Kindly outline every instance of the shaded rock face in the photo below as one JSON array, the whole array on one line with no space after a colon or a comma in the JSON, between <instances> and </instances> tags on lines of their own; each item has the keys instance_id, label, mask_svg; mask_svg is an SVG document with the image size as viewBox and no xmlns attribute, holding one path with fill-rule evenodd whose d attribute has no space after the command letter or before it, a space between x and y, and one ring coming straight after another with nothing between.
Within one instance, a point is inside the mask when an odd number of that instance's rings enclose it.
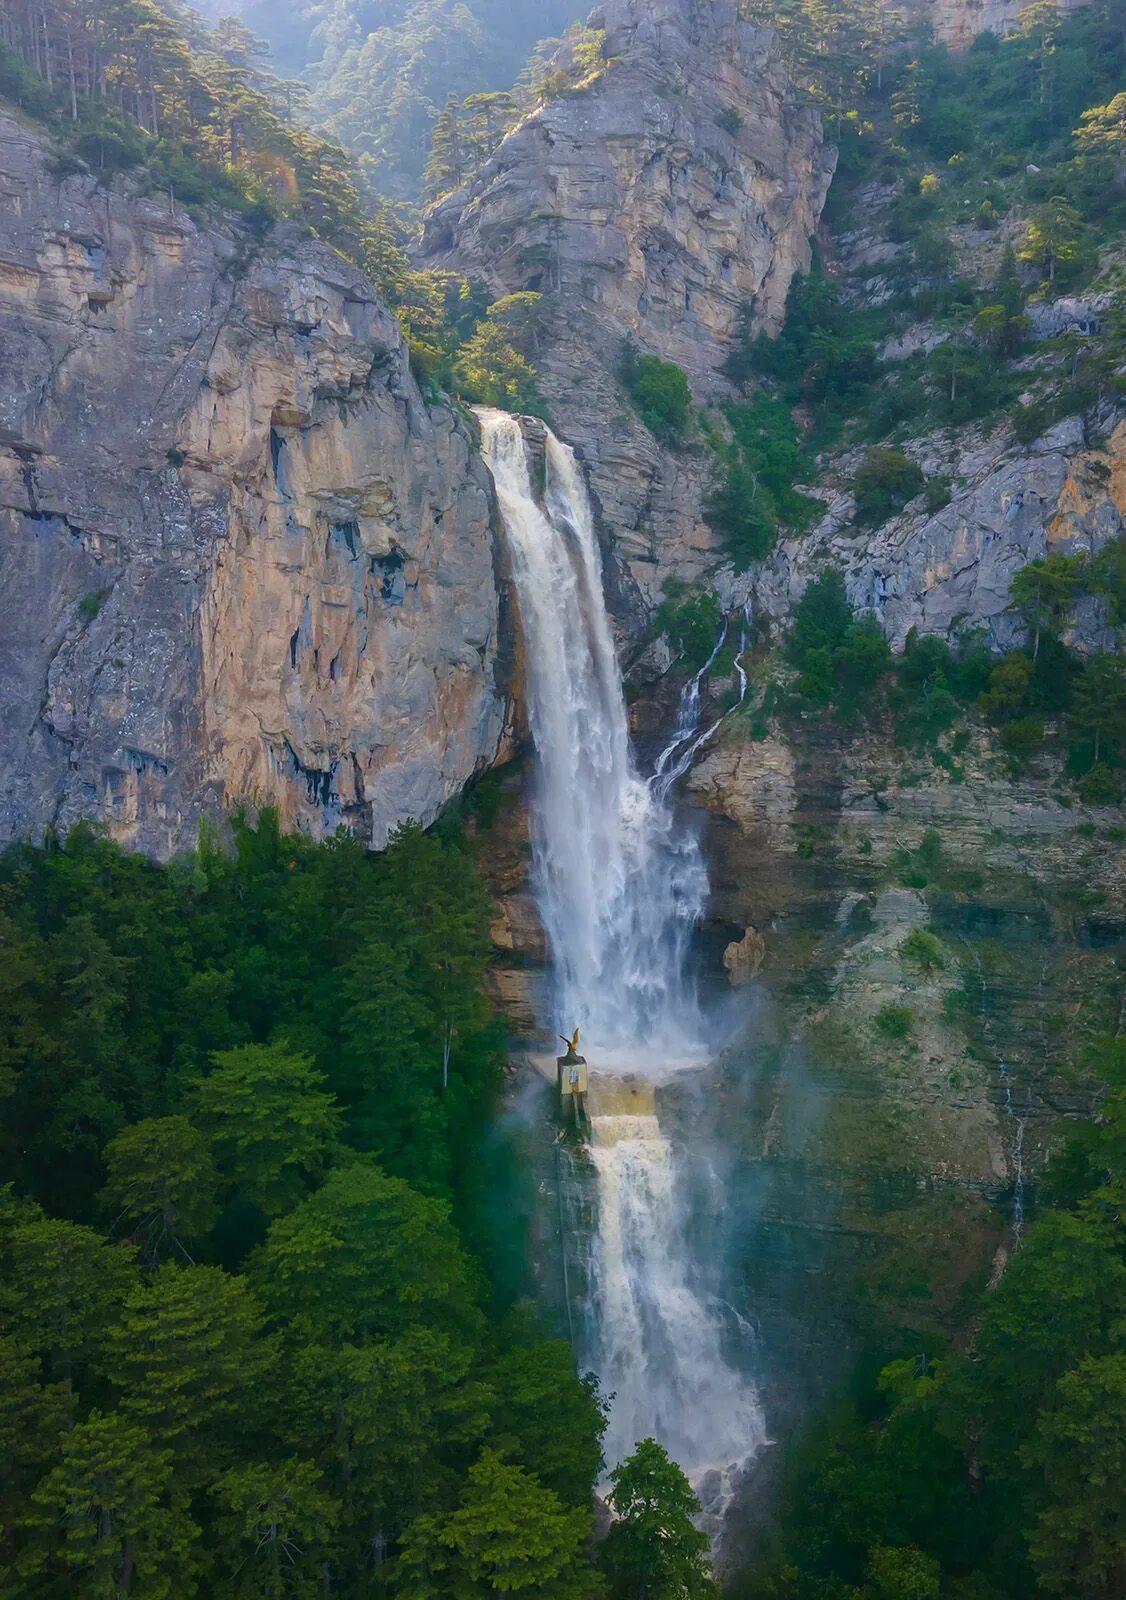
<instances>
[{"instance_id":1,"label":"shaded rock face","mask_svg":"<svg viewBox=\"0 0 1126 1600\"><path fill-rule=\"evenodd\" d=\"M742 304L753 303L761 327L779 329L791 277L810 265L810 238L817 225L834 164L815 111L795 106L773 31L740 22L736 0L609 0L591 23L605 26L609 65L595 80L535 111L509 135L473 187L450 196L430 214L421 249L423 263L482 276L497 295L532 289L552 296L558 314L536 360L556 428L586 459L602 516L628 569L626 590L651 598L660 589L655 567L698 577L711 559L712 540L699 515L709 464L706 457L674 456L658 447L626 403L616 376L624 337L631 333L641 350L679 364L699 394L714 392Z\"/></svg>"},{"instance_id":2,"label":"shaded rock face","mask_svg":"<svg viewBox=\"0 0 1126 1600\"><path fill-rule=\"evenodd\" d=\"M788 615L808 580L826 562L843 569L851 603L876 614L894 650L901 650L909 630L952 635L964 627L983 628L992 648L1011 649L1023 641L1027 629L1011 609L1009 584L1019 568L1054 551L1069 555L1097 549L1126 529L1126 421L1111 427L1105 443L1089 447L1080 418L1063 422L1026 451L1013 452L966 436L956 443L957 460L928 459L934 444L928 440L906 447L929 475L952 470L960 481L948 506L930 516L913 507L879 528L858 528L849 523L854 502L847 495L831 506L822 524L806 539L783 541L755 580L756 599L762 610L780 620ZM1082 650L1113 650L1115 641L1102 604L1086 601L1078 607L1066 642Z\"/></svg>"},{"instance_id":3,"label":"shaded rock face","mask_svg":"<svg viewBox=\"0 0 1126 1600\"><path fill-rule=\"evenodd\" d=\"M410 375L400 331L361 273L323 244L279 231L247 262L234 240L202 231L165 201L106 193L85 179L51 179L35 141L10 119L0 120L0 204L5 212L0 264L0 643L5 689L0 706L0 836L11 838L91 816L127 844L160 855L195 842L200 815L244 803L276 805L285 824L320 836L344 822L379 846L403 819L431 820L449 797L495 756L504 736L505 702L497 676L499 606L489 485L468 431L449 408L425 406Z\"/></svg>"},{"instance_id":4,"label":"shaded rock face","mask_svg":"<svg viewBox=\"0 0 1126 1600\"><path fill-rule=\"evenodd\" d=\"M1059 767L1048 757L1014 781L981 732L961 756L961 782L921 758L905 758L886 731L806 724L795 737L776 727L768 739L747 740L734 719L687 780L710 816L702 827L713 897L710 914L724 931L752 925L766 935L762 970L749 990L761 999L744 1044L731 1050L719 1114L731 1151L732 1254L745 1275L745 1298L733 1302L756 1321L771 1434L785 1439L790 1415L820 1404L858 1352L958 1334L965 1324L965 1290L1013 1240L1018 1187L1032 1181L1071 1118L1089 1115L1099 1096L1082 1069L1087 1040L1122 1028L1121 962L1126 948L1126 854L1119 811L1058 803Z\"/></svg>"}]
</instances>

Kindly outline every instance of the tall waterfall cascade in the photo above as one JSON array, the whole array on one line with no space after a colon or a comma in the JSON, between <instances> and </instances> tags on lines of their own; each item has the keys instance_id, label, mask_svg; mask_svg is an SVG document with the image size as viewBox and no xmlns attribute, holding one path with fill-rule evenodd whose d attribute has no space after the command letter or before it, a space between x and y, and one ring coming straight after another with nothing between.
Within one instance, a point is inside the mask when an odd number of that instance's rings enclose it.
<instances>
[{"instance_id":1,"label":"tall waterfall cascade","mask_svg":"<svg viewBox=\"0 0 1126 1600\"><path fill-rule=\"evenodd\" d=\"M630 747L623 690L604 595L600 555L584 479L572 451L545 429L544 482L537 495L522 425L504 412L480 409L483 454L493 477L506 533L525 649L528 711L537 758L531 819L534 885L553 960L555 1028L568 1033L578 1025L591 1063L591 1160L598 1180L598 1229L592 1245L591 1360L612 1403L604 1453L611 1468L644 1437L655 1436L682 1465L704 1500L707 1523L716 1531L738 1473L765 1440L763 1417L754 1387L731 1363L725 1351L731 1317L703 1288L686 1231L686 1208L674 1150L659 1123L653 1083L707 1065L704 1027L687 961L691 936L704 909L708 881L698 844L668 806L670 777L679 763L664 759L648 782L637 772ZM676 744L689 737L683 710Z\"/></svg>"}]
</instances>

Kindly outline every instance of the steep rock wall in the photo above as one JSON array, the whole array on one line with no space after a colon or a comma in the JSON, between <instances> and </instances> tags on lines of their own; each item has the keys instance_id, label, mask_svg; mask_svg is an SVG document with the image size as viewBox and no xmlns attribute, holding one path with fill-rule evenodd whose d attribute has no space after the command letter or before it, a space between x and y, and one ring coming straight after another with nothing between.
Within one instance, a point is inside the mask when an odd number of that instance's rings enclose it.
<instances>
[{"instance_id":1,"label":"steep rock wall","mask_svg":"<svg viewBox=\"0 0 1126 1600\"><path fill-rule=\"evenodd\" d=\"M604 520L628 569L629 586L652 600L669 568L698 577L712 559L712 540L699 512L711 465L707 452L674 456L658 447L625 401L615 373L626 334L644 351L681 365L699 394L715 393L741 305L753 302L760 327L778 329L793 272L805 269L834 164L815 111L795 105L773 31L741 22L736 0L609 0L590 20L605 27L609 65L595 79L536 110L509 135L473 186L448 197L430 215L421 249L422 263L482 276L498 295L530 289L549 295L556 314L537 360L554 423L585 457Z\"/></svg>"},{"instance_id":2,"label":"steep rock wall","mask_svg":"<svg viewBox=\"0 0 1126 1600\"><path fill-rule=\"evenodd\" d=\"M92 816L129 845L162 855L194 842L200 814L246 803L277 805L285 823L320 836L344 822L377 844L404 818L427 820L496 752L504 734L505 698L497 676L499 607L489 485L468 430L448 406L426 407L412 381L399 328L360 271L319 242L280 230L248 254L245 241L202 230L165 200L110 193L84 178L53 179L34 136L8 117L0 119L0 363L6 375L0 399L0 837L11 838Z\"/></svg>"},{"instance_id":3,"label":"steep rock wall","mask_svg":"<svg viewBox=\"0 0 1126 1600\"><path fill-rule=\"evenodd\" d=\"M781 622L787 617L810 577L828 563L843 570L852 604L875 614L894 649L901 649L910 630L952 636L965 627L982 628L994 649L1013 649L1022 642L1027 628L1012 608L1008 585L1024 565L1055 551L1068 555L1096 550L1126 529L1126 422L1108 416L1105 437L1089 442L1081 418L1069 418L1027 448L1014 448L1006 437L981 440L968 431L950 441L918 440L905 447L929 475L950 472L955 485L949 506L928 515L918 501L879 528L857 527L850 521L855 503L848 493L832 502L821 525L804 538L783 541L754 578L756 605ZM1076 609L1065 641L1082 650L1113 650L1116 640L1102 603L1084 599Z\"/></svg>"},{"instance_id":4,"label":"steep rock wall","mask_svg":"<svg viewBox=\"0 0 1126 1600\"><path fill-rule=\"evenodd\" d=\"M1021 16L1036 0L908 0L902 8L907 15L927 23L933 30L936 39L956 50L967 49L979 34L990 31L1002 37L1018 27ZM1085 0L1060 0L1059 9L1065 14L1078 8Z\"/></svg>"}]
</instances>

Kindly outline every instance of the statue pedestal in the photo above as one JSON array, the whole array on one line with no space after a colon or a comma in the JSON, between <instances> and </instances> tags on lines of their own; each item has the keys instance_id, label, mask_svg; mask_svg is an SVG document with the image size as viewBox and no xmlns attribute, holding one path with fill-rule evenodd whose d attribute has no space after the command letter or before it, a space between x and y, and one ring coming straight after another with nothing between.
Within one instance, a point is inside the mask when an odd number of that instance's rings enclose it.
<instances>
[{"instance_id":1,"label":"statue pedestal","mask_svg":"<svg viewBox=\"0 0 1126 1600\"><path fill-rule=\"evenodd\" d=\"M585 1057L570 1051L564 1055L556 1058L558 1088L561 1099L561 1104L565 1107L569 1098L575 1122L577 1127L585 1115L585 1099L588 1088L588 1070Z\"/></svg>"}]
</instances>

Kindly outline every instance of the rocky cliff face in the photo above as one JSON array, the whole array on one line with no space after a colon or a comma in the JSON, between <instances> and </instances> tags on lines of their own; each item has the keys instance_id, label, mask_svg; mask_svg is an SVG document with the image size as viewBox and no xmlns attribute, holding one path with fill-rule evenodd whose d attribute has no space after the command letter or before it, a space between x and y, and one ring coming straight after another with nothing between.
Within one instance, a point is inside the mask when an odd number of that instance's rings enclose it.
<instances>
[{"instance_id":1,"label":"rocky cliff face","mask_svg":"<svg viewBox=\"0 0 1126 1600\"><path fill-rule=\"evenodd\" d=\"M967 48L979 34L990 31L1002 37L1018 26L1021 16L1036 0L909 0L903 9L910 15L929 24L938 40L958 51ZM1078 8L1085 0L1063 0L1058 9L1065 14Z\"/></svg>"},{"instance_id":2,"label":"rocky cliff face","mask_svg":"<svg viewBox=\"0 0 1126 1600\"><path fill-rule=\"evenodd\" d=\"M967 1287L1001 1271L1021 1226L1024 1197L1069 1118L1090 1115L1099 1091L1083 1070L1086 1043L1123 1027L1121 965L1126 919L1126 853L1119 810L1060 803L1060 769L1047 756L1015 780L988 735L972 734L954 775L896 749L886 732L814 724L757 738L734 716L689 779L692 796L711 813L705 828L715 917L733 942L749 927L763 938L754 1026L728 1069L723 1124L739 1148L732 1193L749 1309L756 1319L779 1434L789 1407L817 1403L859 1349L961 1333Z\"/></svg>"},{"instance_id":3,"label":"rocky cliff face","mask_svg":"<svg viewBox=\"0 0 1126 1600\"><path fill-rule=\"evenodd\" d=\"M433 212L424 234L423 261L484 277L498 295L529 289L550 295L555 319L538 360L544 392L559 430L585 456L604 519L634 583L651 599L670 565L691 577L704 571L713 544L698 511L708 461L661 451L626 404L615 376L624 338L631 333L641 349L682 366L699 394L714 390L741 305L752 302L762 328L779 328L792 274L809 266L810 246L834 166L816 112L795 106L773 32L740 21L736 0L609 0L590 21L605 28L608 65L590 81L535 111L509 135L472 189L452 195Z\"/></svg>"},{"instance_id":4,"label":"rocky cliff face","mask_svg":"<svg viewBox=\"0 0 1126 1600\"><path fill-rule=\"evenodd\" d=\"M8 117L0 119L0 367L0 647L5 685L0 714L0 834L7 838L92 816L128 844L161 855L194 842L201 813L247 803L277 805L286 825L322 835L344 821L378 844L404 818L429 821L474 772L492 760L504 735L505 699L497 675L499 612L489 486L468 430L448 406L425 406L410 374L399 329L360 272L320 242L279 232L248 253L245 242L203 231L165 200L112 194L83 178L54 179L34 138Z\"/></svg>"},{"instance_id":5,"label":"rocky cliff face","mask_svg":"<svg viewBox=\"0 0 1126 1600\"><path fill-rule=\"evenodd\" d=\"M852 604L876 615L894 650L901 650L909 630L951 636L964 627L983 628L993 649L1012 649L1022 643L1026 629L1012 609L1008 586L1019 568L1054 551L1070 555L1097 549L1126 530L1126 423L1109 416L1097 442L1089 442L1082 418L1068 418L1028 448L1014 448L1003 427L995 437L980 438L971 430L909 442L906 449L929 476L950 475L953 485L951 504L929 516L918 502L877 529L854 526L851 520L855 502L847 492L837 495L820 526L805 538L783 541L754 581L756 604L780 622L787 616L809 577L827 563L844 571ZM1085 600L1077 608L1065 641L1083 650L1113 650L1116 638L1101 603Z\"/></svg>"}]
</instances>

